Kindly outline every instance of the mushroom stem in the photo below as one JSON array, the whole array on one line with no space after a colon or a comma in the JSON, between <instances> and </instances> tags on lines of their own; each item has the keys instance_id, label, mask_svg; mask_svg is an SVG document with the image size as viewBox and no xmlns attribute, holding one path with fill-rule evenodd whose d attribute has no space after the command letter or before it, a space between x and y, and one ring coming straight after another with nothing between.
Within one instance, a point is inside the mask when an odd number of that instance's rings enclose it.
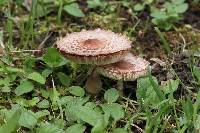
<instances>
[{"instance_id":1,"label":"mushroom stem","mask_svg":"<svg viewBox=\"0 0 200 133\"><path fill-rule=\"evenodd\" d=\"M119 91L119 93L122 97L124 95L123 90L123 80L118 80L117 83L117 88Z\"/></svg>"},{"instance_id":2,"label":"mushroom stem","mask_svg":"<svg viewBox=\"0 0 200 133\"><path fill-rule=\"evenodd\" d=\"M99 76L95 70L93 70L91 76L90 74L86 82L85 88L88 93L93 94L97 94L101 91L102 87L102 84L100 76Z\"/></svg>"}]
</instances>

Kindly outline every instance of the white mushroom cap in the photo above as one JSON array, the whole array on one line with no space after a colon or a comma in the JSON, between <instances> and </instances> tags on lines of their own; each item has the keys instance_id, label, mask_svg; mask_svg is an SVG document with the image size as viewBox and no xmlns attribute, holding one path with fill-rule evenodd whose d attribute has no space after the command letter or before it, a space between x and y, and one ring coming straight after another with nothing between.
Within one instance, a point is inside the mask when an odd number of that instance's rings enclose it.
<instances>
[{"instance_id":1,"label":"white mushroom cap","mask_svg":"<svg viewBox=\"0 0 200 133\"><path fill-rule=\"evenodd\" d=\"M147 75L148 71L149 62L144 59L141 58L133 55L134 54L129 53L123 58L119 61L115 63L105 65L97 67L97 72L105 76L113 79L127 81L131 81L136 79L142 76L143 76Z\"/></svg>"},{"instance_id":2,"label":"white mushroom cap","mask_svg":"<svg viewBox=\"0 0 200 133\"><path fill-rule=\"evenodd\" d=\"M57 48L68 58L79 63L88 64L93 64L100 65L107 64L115 62L119 60L125 55L128 53L131 48L131 43L128 38L122 35L114 33L114 32L102 30L101 29L97 29L95 30L90 30L86 31L76 32L69 34L57 41Z\"/></svg>"}]
</instances>

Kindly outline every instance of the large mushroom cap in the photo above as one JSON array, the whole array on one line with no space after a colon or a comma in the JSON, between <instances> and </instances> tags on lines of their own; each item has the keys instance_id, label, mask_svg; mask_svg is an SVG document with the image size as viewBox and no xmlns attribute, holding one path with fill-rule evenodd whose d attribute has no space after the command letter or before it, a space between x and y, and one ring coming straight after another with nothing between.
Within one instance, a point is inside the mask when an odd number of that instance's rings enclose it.
<instances>
[{"instance_id":1,"label":"large mushroom cap","mask_svg":"<svg viewBox=\"0 0 200 133\"><path fill-rule=\"evenodd\" d=\"M103 75L110 78L118 80L131 81L136 79L142 76L143 76L147 75L148 71L149 62L139 57L132 55L134 54L129 53L123 58L119 61L115 63L105 65L97 67L97 72L98 72Z\"/></svg>"},{"instance_id":2,"label":"large mushroom cap","mask_svg":"<svg viewBox=\"0 0 200 133\"><path fill-rule=\"evenodd\" d=\"M68 58L76 62L86 64L93 64L100 65L107 64L115 62L119 60L125 55L128 53L131 48L131 43L128 38L122 35L114 33L114 32L102 30L101 29L98 29L94 30L84 31L72 33L67 35L63 38L57 41L57 48Z\"/></svg>"}]
</instances>

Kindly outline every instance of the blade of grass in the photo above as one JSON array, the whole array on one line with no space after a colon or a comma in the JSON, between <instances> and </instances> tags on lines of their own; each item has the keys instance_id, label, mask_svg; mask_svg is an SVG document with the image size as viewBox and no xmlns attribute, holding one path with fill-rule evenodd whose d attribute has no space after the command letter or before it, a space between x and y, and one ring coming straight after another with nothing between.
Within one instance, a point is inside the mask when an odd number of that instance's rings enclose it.
<instances>
[{"instance_id":1,"label":"blade of grass","mask_svg":"<svg viewBox=\"0 0 200 133\"><path fill-rule=\"evenodd\" d=\"M167 54L170 55L171 54L171 50L169 44L165 38L164 37L160 30L156 27L155 26L155 30L159 37L160 37L161 41L163 44L163 46Z\"/></svg>"},{"instance_id":2,"label":"blade of grass","mask_svg":"<svg viewBox=\"0 0 200 133\"><path fill-rule=\"evenodd\" d=\"M149 80L152 86L158 97L160 101L162 101L166 98L165 97L163 93L160 89L160 88L154 81L151 74L150 73L148 74Z\"/></svg>"},{"instance_id":3,"label":"blade of grass","mask_svg":"<svg viewBox=\"0 0 200 133\"><path fill-rule=\"evenodd\" d=\"M57 18L57 24L60 25L61 25L61 18L63 6L63 0L59 0L59 8Z\"/></svg>"}]
</instances>

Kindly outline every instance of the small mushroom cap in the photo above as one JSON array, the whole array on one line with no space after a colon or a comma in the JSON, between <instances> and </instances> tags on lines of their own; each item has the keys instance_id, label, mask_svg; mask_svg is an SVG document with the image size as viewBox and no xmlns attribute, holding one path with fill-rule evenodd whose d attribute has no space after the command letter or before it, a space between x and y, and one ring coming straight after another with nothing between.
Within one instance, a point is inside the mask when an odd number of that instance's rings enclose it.
<instances>
[{"instance_id":1,"label":"small mushroom cap","mask_svg":"<svg viewBox=\"0 0 200 133\"><path fill-rule=\"evenodd\" d=\"M133 55L134 54L129 53L123 58L119 61L115 63L100 66L97 68L97 72L103 75L112 79L127 81L132 81L140 77L147 75L148 71L149 62L144 59L141 58Z\"/></svg>"},{"instance_id":2,"label":"small mushroom cap","mask_svg":"<svg viewBox=\"0 0 200 133\"><path fill-rule=\"evenodd\" d=\"M76 32L69 34L57 41L57 48L68 58L78 63L83 64L93 64L100 65L112 63L116 62L119 60L129 52L131 48L131 43L128 38L122 35L114 33L114 32L102 30L101 29L98 29L94 30L90 30L86 31Z\"/></svg>"}]
</instances>

